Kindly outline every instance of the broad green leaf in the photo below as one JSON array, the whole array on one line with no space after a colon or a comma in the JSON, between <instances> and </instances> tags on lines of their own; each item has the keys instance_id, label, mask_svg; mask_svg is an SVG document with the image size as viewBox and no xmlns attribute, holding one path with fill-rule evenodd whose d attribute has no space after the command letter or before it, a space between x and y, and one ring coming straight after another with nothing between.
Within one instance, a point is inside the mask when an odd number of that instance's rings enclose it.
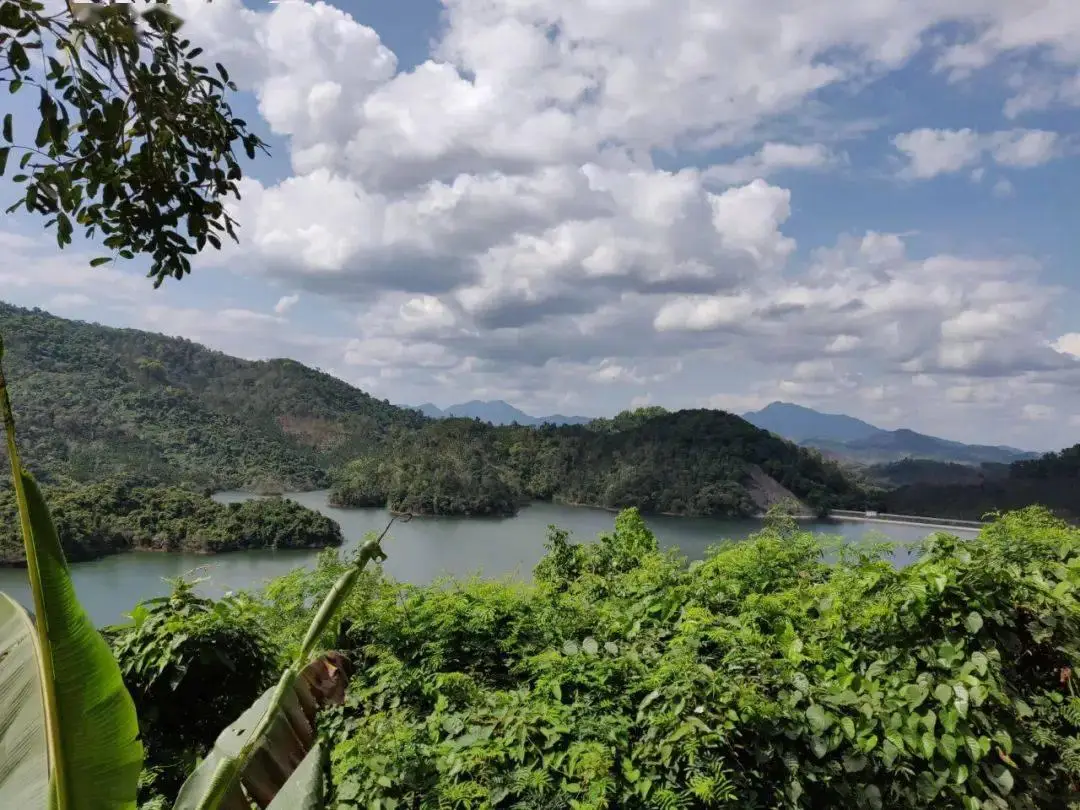
<instances>
[{"instance_id":1,"label":"broad green leaf","mask_svg":"<svg viewBox=\"0 0 1080 810\"><path fill-rule=\"evenodd\" d=\"M928 771L921 771L916 779L916 789L920 798L929 805L937 795L939 790L932 774Z\"/></svg>"},{"instance_id":2,"label":"broad green leaf","mask_svg":"<svg viewBox=\"0 0 1080 810\"><path fill-rule=\"evenodd\" d=\"M660 692L656 690L653 690L642 700L638 707L639 717L641 712L646 708L660 696Z\"/></svg>"},{"instance_id":3,"label":"broad green leaf","mask_svg":"<svg viewBox=\"0 0 1080 810\"><path fill-rule=\"evenodd\" d=\"M25 610L5 594L0 593L0 807L32 810L47 807L49 778L47 737L33 622Z\"/></svg>"},{"instance_id":4,"label":"broad green leaf","mask_svg":"<svg viewBox=\"0 0 1080 810\"><path fill-rule=\"evenodd\" d=\"M235 775L239 770L237 758L269 705L277 686L267 689L259 699L219 735L211 751L184 783L174 805L174 810L194 810L199 807L203 797L210 794L212 790L226 790L220 785L228 779L234 783L220 803L222 807L243 807L243 799L238 782L235 782Z\"/></svg>"},{"instance_id":5,"label":"broad green leaf","mask_svg":"<svg viewBox=\"0 0 1080 810\"><path fill-rule=\"evenodd\" d=\"M821 705L815 704L806 709L805 714L812 730L817 734L824 732L831 724L832 720Z\"/></svg>"},{"instance_id":6,"label":"broad green leaf","mask_svg":"<svg viewBox=\"0 0 1080 810\"><path fill-rule=\"evenodd\" d=\"M52 519L34 478L23 470L20 476L28 510L31 538L27 545L28 564L32 556L39 580L40 594L35 593L35 604L48 635L41 654L46 664L45 694L48 705L57 720L50 730L50 760L56 784L59 810L98 810L135 807L139 775L142 768L143 754L134 704L123 683L119 667L106 642L92 624L76 596Z\"/></svg>"},{"instance_id":7,"label":"broad green leaf","mask_svg":"<svg viewBox=\"0 0 1080 810\"><path fill-rule=\"evenodd\" d=\"M937 722L937 714L932 710L928 710L922 717L921 722L928 731L932 732L935 730Z\"/></svg>"},{"instance_id":8,"label":"broad green leaf","mask_svg":"<svg viewBox=\"0 0 1080 810\"><path fill-rule=\"evenodd\" d=\"M950 686L946 684L939 684L934 690L934 697L940 702L944 704L949 702L953 696L953 692Z\"/></svg>"},{"instance_id":9,"label":"broad green leaf","mask_svg":"<svg viewBox=\"0 0 1080 810\"><path fill-rule=\"evenodd\" d=\"M988 658L981 652L976 652L972 654L970 659L976 670L980 676L985 676L988 666Z\"/></svg>"},{"instance_id":10,"label":"broad green leaf","mask_svg":"<svg viewBox=\"0 0 1080 810\"><path fill-rule=\"evenodd\" d=\"M265 810L324 810L325 790L323 771L323 751L321 743L317 741L269 805Z\"/></svg>"},{"instance_id":11,"label":"broad green leaf","mask_svg":"<svg viewBox=\"0 0 1080 810\"><path fill-rule=\"evenodd\" d=\"M882 762L887 767L891 767L894 762L900 753L900 749L895 743L888 739L886 739L883 745L882 752Z\"/></svg>"},{"instance_id":12,"label":"broad green leaf","mask_svg":"<svg viewBox=\"0 0 1080 810\"><path fill-rule=\"evenodd\" d=\"M955 761L957 753L957 743L954 737L949 734L944 734L938 742L939 748L944 757L950 762Z\"/></svg>"},{"instance_id":13,"label":"broad green leaf","mask_svg":"<svg viewBox=\"0 0 1080 810\"><path fill-rule=\"evenodd\" d=\"M863 756L859 755L849 755L844 757L843 762L843 766L846 772L851 773L856 773L864 769L867 763L867 759Z\"/></svg>"},{"instance_id":14,"label":"broad green leaf","mask_svg":"<svg viewBox=\"0 0 1080 810\"><path fill-rule=\"evenodd\" d=\"M15 439L15 425L3 371L0 367L0 410L4 420L7 446L35 611L35 626L46 727L52 796L50 804L58 810L122 810L135 807L143 755L134 703L125 688L118 665L106 641L94 627L77 598L53 521L34 477L22 468ZM0 339L0 359L3 355L3 343Z\"/></svg>"},{"instance_id":15,"label":"broad green leaf","mask_svg":"<svg viewBox=\"0 0 1080 810\"><path fill-rule=\"evenodd\" d=\"M983 625L983 619L979 613L973 611L965 618L965 626L971 634L977 634Z\"/></svg>"},{"instance_id":16,"label":"broad green leaf","mask_svg":"<svg viewBox=\"0 0 1080 810\"><path fill-rule=\"evenodd\" d=\"M849 717L843 717L840 721L840 725L845 734L848 739L854 739L856 731L853 720Z\"/></svg>"},{"instance_id":17,"label":"broad green leaf","mask_svg":"<svg viewBox=\"0 0 1080 810\"><path fill-rule=\"evenodd\" d=\"M968 712L969 702L969 696L967 690L963 685L958 683L953 685L953 691L955 695L954 705L961 717L966 717Z\"/></svg>"},{"instance_id":18,"label":"broad green leaf","mask_svg":"<svg viewBox=\"0 0 1080 810\"><path fill-rule=\"evenodd\" d=\"M969 757L973 763L977 763L982 757L982 751L977 739L978 738L968 736L964 738L964 745Z\"/></svg>"},{"instance_id":19,"label":"broad green leaf","mask_svg":"<svg viewBox=\"0 0 1080 810\"><path fill-rule=\"evenodd\" d=\"M936 747L936 741L934 736L931 732L926 732L919 738L919 748L925 759L929 760L933 758Z\"/></svg>"},{"instance_id":20,"label":"broad green leaf","mask_svg":"<svg viewBox=\"0 0 1080 810\"><path fill-rule=\"evenodd\" d=\"M589 655L597 655L599 648L599 646L595 638L590 636L584 639L581 646L583 652Z\"/></svg>"},{"instance_id":21,"label":"broad green leaf","mask_svg":"<svg viewBox=\"0 0 1080 810\"><path fill-rule=\"evenodd\" d=\"M178 810L231 810L245 807L241 785L260 807L273 800L287 778L314 740L314 709L328 702L340 703L344 698L344 681L339 679L344 661L339 653L329 653L308 663L307 658L312 654L352 590L359 575L369 561L387 559L380 544L395 520L395 516L378 537L368 540L361 546L354 565L341 575L322 601L308 628L296 658L283 672L277 684L266 691L241 717L220 734L210 754L184 782L174 806Z\"/></svg>"},{"instance_id":22,"label":"broad green leaf","mask_svg":"<svg viewBox=\"0 0 1080 810\"><path fill-rule=\"evenodd\" d=\"M951 733L956 731L959 716L955 709L950 707L942 710L939 718L942 726L945 730Z\"/></svg>"},{"instance_id":23,"label":"broad green leaf","mask_svg":"<svg viewBox=\"0 0 1080 810\"><path fill-rule=\"evenodd\" d=\"M1011 791L1014 785L1014 779L1011 771L1006 767L1002 765L994 765L991 769L991 775L990 777L1003 795L1008 795Z\"/></svg>"},{"instance_id":24,"label":"broad green leaf","mask_svg":"<svg viewBox=\"0 0 1080 810\"><path fill-rule=\"evenodd\" d=\"M929 692L928 688L924 685L920 684L913 684L908 686L905 691L905 695L909 708L913 710L917 708L927 699Z\"/></svg>"},{"instance_id":25,"label":"broad green leaf","mask_svg":"<svg viewBox=\"0 0 1080 810\"><path fill-rule=\"evenodd\" d=\"M839 706L851 705L858 701L858 697L851 689L845 689L840 692L827 695L823 699L832 705Z\"/></svg>"}]
</instances>

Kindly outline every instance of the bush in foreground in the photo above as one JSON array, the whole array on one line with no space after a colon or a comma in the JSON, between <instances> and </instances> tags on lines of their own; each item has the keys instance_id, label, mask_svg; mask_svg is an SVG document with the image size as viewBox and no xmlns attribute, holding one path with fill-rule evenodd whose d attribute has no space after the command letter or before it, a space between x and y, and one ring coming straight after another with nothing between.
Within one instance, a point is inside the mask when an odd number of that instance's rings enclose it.
<instances>
[{"instance_id":1,"label":"bush in foreground","mask_svg":"<svg viewBox=\"0 0 1080 810\"><path fill-rule=\"evenodd\" d=\"M332 751L333 793L328 808L962 808L966 810L1080 807L1080 702L1073 683L1080 641L1080 532L1034 508L1003 516L973 539L937 534L922 542L918 561L898 571L888 559L888 546L837 547L779 516L748 542L724 545L693 565L660 550L637 511L622 512L612 532L582 546L554 527L533 583L470 580L409 587L366 573L324 643L347 651L357 666L346 704L324 713L319 726ZM315 571L297 571L272 583L256 602L242 597L218 608L186 598L163 601L115 643L146 730L170 732L186 746L155 758L170 764L190 758L254 693L273 657L292 654L317 604L347 563L328 550ZM189 681L174 687L172 655L182 656ZM154 785L165 794L180 776L174 768ZM208 702L218 692L235 697L233 711ZM223 650L242 672L200 650Z\"/></svg>"},{"instance_id":2,"label":"bush in foreground","mask_svg":"<svg viewBox=\"0 0 1080 810\"><path fill-rule=\"evenodd\" d=\"M141 737L147 754L141 792L144 799L156 795L173 798L187 775L193 770L199 758L206 755L223 727L241 714L275 678L280 660L266 638L259 608L243 597L230 597L215 601L196 596L193 582L176 579L172 595L143 602L132 611L130 623L105 629L139 716Z\"/></svg>"},{"instance_id":3,"label":"bush in foreground","mask_svg":"<svg viewBox=\"0 0 1080 810\"><path fill-rule=\"evenodd\" d=\"M360 664L346 704L321 725L331 739L337 808L465 807L574 808L760 807L1021 808L1076 807L1080 762L1080 700L1074 694L1080 624L1075 591L1080 581L1080 533L1035 508L1004 516L973 540L936 534L923 543L919 561L899 571L876 549L840 551L838 562L826 565L822 541L779 519L749 542L723 546L692 566L660 550L636 511L622 512L612 533L589 545L575 545L554 529L534 584L473 581L417 587L370 581L366 600L354 601L342 639ZM278 625L279 642L288 644L298 623ZM279 589L267 607L289 600L289 588ZM321 578L328 583L335 562L328 553Z\"/></svg>"}]
</instances>

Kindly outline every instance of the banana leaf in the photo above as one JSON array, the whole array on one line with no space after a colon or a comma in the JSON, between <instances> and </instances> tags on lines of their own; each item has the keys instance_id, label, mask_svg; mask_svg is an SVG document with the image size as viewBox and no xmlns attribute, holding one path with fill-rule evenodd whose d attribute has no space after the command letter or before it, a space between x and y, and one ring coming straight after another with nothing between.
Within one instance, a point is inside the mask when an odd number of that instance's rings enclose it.
<instances>
[{"instance_id":1,"label":"banana leaf","mask_svg":"<svg viewBox=\"0 0 1080 810\"><path fill-rule=\"evenodd\" d=\"M41 682L36 650L34 624L26 611L6 594L0 593L0 807L32 810L47 807L49 787L48 750Z\"/></svg>"},{"instance_id":2,"label":"banana leaf","mask_svg":"<svg viewBox=\"0 0 1080 810\"><path fill-rule=\"evenodd\" d=\"M134 704L123 683L120 669L104 638L97 631L77 599L54 523L35 479L22 467L15 440L15 425L3 370L0 366L0 403L34 602L36 650L50 773L49 807L55 810L135 810L143 754ZM41 805L16 806L21 810L37 810ZM0 339L0 359L3 355L3 343Z\"/></svg>"},{"instance_id":3,"label":"banana leaf","mask_svg":"<svg viewBox=\"0 0 1080 810\"><path fill-rule=\"evenodd\" d=\"M323 749L320 742L316 742L299 766L278 793L266 810L324 810L325 792L323 764Z\"/></svg>"},{"instance_id":4,"label":"banana leaf","mask_svg":"<svg viewBox=\"0 0 1080 810\"><path fill-rule=\"evenodd\" d=\"M248 810L250 801L260 808L268 808L316 747L315 721L317 713L324 705L343 703L348 678L347 663L341 654L330 652L309 663L286 691L279 710L241 773L234 775L240 753L259 725L268 707L272 704L278 685L269 688L243 715L220 734L212 750L185 782L174 805L174 810L195 810L227 780L231 787L217 806L225 810ZM310 777L300 775L306 787L291 786L302 796L310 794ZM302 804L289 806L308 807Z\"/></svg>"}]
</instances>

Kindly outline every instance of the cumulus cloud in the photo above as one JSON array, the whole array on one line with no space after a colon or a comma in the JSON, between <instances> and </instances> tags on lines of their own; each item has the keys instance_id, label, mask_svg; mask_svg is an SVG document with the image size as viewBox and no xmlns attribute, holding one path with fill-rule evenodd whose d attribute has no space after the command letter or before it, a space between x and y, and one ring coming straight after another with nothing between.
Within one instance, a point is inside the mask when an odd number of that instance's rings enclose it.
<instances>
[{"instance_id":1,"label":"cumulus cloud","mask_svg":"<svg viewBox=\"0 0 1080 810\"><path fill-rule=\"evenodd\" d=\"M1044 164L1060 154L1060 139L1057 133L1041 130L1012 130L986 134L980 134L970 129L952 130L939 130L923 128L894 136L892 143L908 161L901 175L916 179L928 179L943 174L955 173L975 165L987 157L999 165L1016 168L1028 168ZM972 178L977 181L983 176L977 168Z\"/></svg>"},{"instance_id":2,"label":"cumulus cloud","mask_svg":"<svg viewBox=\"0 0 1080 810\"><path fill-rule=\"evenodd\" d=\"M1051 343L1052 348L1061 353L1080 358L1080 333L1067 333L1059 337Z\"/></svg>"},{"instance_id":3,"label":"cumulus cloud","mask_svg":"<svg viewBox=\"0 0 1080 810\"><path fill-rule=\"evenodd\" d=\"M752 364L769 382L745 383L754 397L858 400L874 413L892 414L907 392L977 407L1009 401L1014 422L1022 395L999 381L1071 386L1076 359L1051 347L1047 326L1055 295L1030 259L918 253L897 233L846 236L808 256L809 240L792 227L793 210L816 201L794 198L780 172L831 171L846 159L827 131L847 125L823 100L854 91L924 55L954 82L1019 55L1039 53L1047 69L1008 87L1014 114L1068 101L1067 74L1080 70L1080 20L1075 2L977 2L733 0L722 7L693 0L443 0L443 23L427 57L405 66L372 29L327 3L289 0L256 12L237 0L176 0L191 37L253 94L272 131L287 138L292 175L276 183L247 179L233 211L242 224L242 245L202 258L281 282L291 293L261 320L237 311L198 328L224 341L235 323L256 330L289 312L293 295L326 296L353 315L332 362L355 380L413 401L423 386L440 385L532 402L580 395L588 386L630 399L644 386L681 385L685 404L735 396L727 371ZM1021 127L999 131L914 129L893 139L912 178L1041 165L1064 151L1056 133Z\"/></svg>"},{"instance_id":4,"label":"cumulus cloud","mask_svg":"<svg viewBox=\"0 0 1080 810\"><path fill-rule=\"evenodd\" d=\"M721 185L737 185L757 179L764 179L783 170L811 170L827 168L837 162L837 157L823 144L798 145L785 143L767 142L754 154L742 157L730 164L714 165L704 171L703 176L706 182Z\"/></svg>"}]
</instances>

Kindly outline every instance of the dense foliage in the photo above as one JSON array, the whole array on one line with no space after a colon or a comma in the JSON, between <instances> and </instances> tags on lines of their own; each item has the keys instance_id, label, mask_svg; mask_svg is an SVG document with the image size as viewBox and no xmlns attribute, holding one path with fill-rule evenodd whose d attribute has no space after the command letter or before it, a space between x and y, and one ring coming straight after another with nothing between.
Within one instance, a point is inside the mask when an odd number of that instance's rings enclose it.
<instances>
[{"instance_id":1,"label":"dense foliage","mask_svg":"<svg viewBox=\"0 0 1080 810\"><path fill-rule=\"evenodd\" d=\"M230 597L214 602L197 596L192 588L196 583L179 580L170 596L148 600L133 609L130 623L106 629L127 688L133 698L140 718L140 732L146 752L146 770L141 791L143 804L153 801L155 796L173 797L200 757L205 756L225 723L241 714L275 678L279 662L260 623L260 613L244 597Z\"/></svg>"},{"instance_id":2,"label":"dense foliage","mask_svg":"<svg viewBox=\"0 0 1080 810\"><path fill-rule=\"evenodd\" d=\"M49 488L46 494L63 549L69 561L81 561L132 549L213 553L250 549L319 548L339 545L344 541L339 524L326 516L290 500L277 497L222 504L207 495L178 488L140 485L124 481L112 481L99 484ZM0 565L22 565L26 560L12 491L5 489L0 495Z\"/></svg>"},{"instance_id":3,"label":"dense foliage","mask_svg":"<svg viewBox=\"0 0 1080 810\"><path fill-rule=\"evenodd\" d=\"M393 511L435 515L513 514L524 494L513 486L497 439L498 429L476 420L454 419L432 423L420 430L400 434L382 451L355 460L340 474L330 496L330 503L341 506L387 506Z\"/></svg>"},{"instance_id":4,"label":"dense foliage","mask_svg":"<svg viewBox=\"0 0 1080 810\"><path fill-rule=\"evenodd\" d=\"M71 244L76 226L89 238L103 237L104 246L127 260L140 253L150 259L150 274L158 285L167 276L180 278L190 270L190 256L209 244L218 249L225 234L235 239L234 221L223 206L226 197L237 196L241 170L233 148L242 148L251 159L264 145L233 112L225 97L236 89L224 67L216 64L214 73L196 61L201 50L178 35L180 23L163 3L141 9L131 3L48 5L34 0L4 0L0 5L0 83L9 94L28 96L39 114L27 116L30 104L15 104L24 111L4 115L0 148L0 177L10 167L21 194L10 207L45 216L61 247ZM92 266L110 261L102 256Z\"/></svg>"},{"instance_id":5,"label":"dense foliage","mask_svg":"<svg viewBox=\"0 0 1080 810\"><path fill-rule=\"evenodd\" d=\"M1080 444L1056 452L1049 452L1038 459L1017 462L1010 466L1013 478L1034 479L1080 479Z\"/></svg>"},{"instance_id":6,"label":"dense foliage","mask_svg":"<svg viewBox=\"0 0 1080 810\"><path fill-rule=\"evenodd\" d=\"M764 511L772 502L794 495L815 512L842 506L863 507L863 493L838 466L722 411L690 410L673 413L654 409L594 421L585 426L496 427L477 421L450 419L428 423L418 430L399 433L393 440L341 470L332 490L332 501L342 506L389 505L391 509L432 514L469 514L513 511L522 499L548 499L613 508L637 507L646 512L703 515L750 515Z\"/></svg>"},{"instance_id":7,"label":"dense foliage","mask_svg":"<svg viewBox=\"0 0 1080 810\"><path fill-rule=\"evenodd\" d=\"M924 477L910 482L884 493L877 500L879 506L888 512L927 515L965 519L979 519L991 512L1017 509L1033 504L1043 504L1060 517L1080 522L1080 444L1057 452L1051 452L1038 459L1013 462L1004 472L994 467L982 470L978 480L965 482L936 480Z\"/></svg>"},{"instance_id":8,"label":"dense foliage","mask_svg":"<svg viewBox=\"0 0 1080 810\"><path fill-rule=\"evenodd\" d=\"M389 429L421 425L425 418L371 397L340 380L290 360L246 361L209 350L191 341L127 329L115 329L58 318L38 310L27 310L0 303L0 330L6 337L8 376L26 458L41 480L95 481L115 475L133 475L163 483L193 483L213 488L302 489L324 485L328 466L348 460L381 441Z\"/></svg>"},{"instance_id":9,"label":"dense foliage","mask_svg":"<svg viewBox=\"0 0 1080 810\"><path fill-rule=\"evenodd\" d=\"M1080 806L1080 704L1072 678L1080 659L1080 533L1036 508L1004 516L975 538L930 536L916 562L898 571L879 548L834 548L779 517L748 542L717 547L704 561L690 565L658 550L655 539L634 510L619 515L614 531L592 545L575 545L554 528L534 582L441 582L425 587L399 585L370 576L348 607L337 643L359 663L345 708L332 710L320 723L331 742L336 808L608 808L732 807L747 808L1039 808ZM296 645L309 616L299 606L327 589L345 565L327 551L317 572L284 579L263 598L277 645Z\"/></svg>"},{"instance_id":10,"label":"dense foliage","mask_svg":"<svg viewBox=\"0 0 1080 810\"><path fill-rule=\"evenodd\" d=\"M1008 464L986 463L975 465L908 458L886 464L874 465L865 468L864 473L869 480L877 484L888 487L895 487L917 484L951 485L956 484L980 484L989 480L999 480L1008 476L1010 468Z\"/></svg>"}]
</instances>

